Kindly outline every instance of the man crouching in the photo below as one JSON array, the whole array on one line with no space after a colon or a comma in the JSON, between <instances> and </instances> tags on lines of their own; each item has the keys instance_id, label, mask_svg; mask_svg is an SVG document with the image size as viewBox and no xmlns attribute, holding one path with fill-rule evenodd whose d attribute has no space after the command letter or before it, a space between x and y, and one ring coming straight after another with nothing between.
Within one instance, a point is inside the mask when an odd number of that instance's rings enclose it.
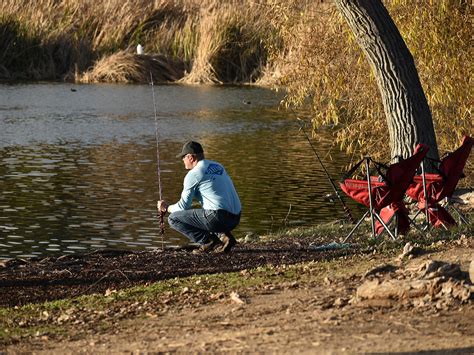
<instances>
[{"instance_id":1,"label":"man crouching","mask_svg":"<svg viewBox=\"0 0 474 355\"><path fill-rule=\"evenodd\" d=\"M182 159L185 167L189 171L185 177L180 200L176 204L169 205L163 200L158 201L157 206L160 213L170 213L168 220L170 227L181 233L193 242L197 243L201 246L192 253L206 253L211 251L228 253L237 242L230 232L240 223L241 205L239 197L231 179L222 165L214 161L205 159L203 148L198 142L190 141L185 144L177 157ZM202 208L195 209L191 208L193 197L199 202Z\"/></svg>"}]
</instances>

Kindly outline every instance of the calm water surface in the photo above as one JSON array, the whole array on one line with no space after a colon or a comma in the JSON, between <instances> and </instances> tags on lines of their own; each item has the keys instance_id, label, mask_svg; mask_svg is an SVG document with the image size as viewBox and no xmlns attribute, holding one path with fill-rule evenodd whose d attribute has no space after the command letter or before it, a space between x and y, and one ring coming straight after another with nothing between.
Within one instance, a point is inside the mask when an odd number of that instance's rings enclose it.
<instances>
[{"instance_id":1,"label":"calm water surface","mask_svg":"<svg viewBox=\"0 0 474 355\"><path fill-rule=\"evenodd\" d=\"M100 248L155 249L163 245L174 246L188 243L185 238L167 229L163 241L160 236L155 207L158 196L155 127L151 89L148 85L93 85L75 86L68 84L30 84L26 85L0 85L0 258L26 257L84 252ZM325 201L323 197L332 191L305 138L298 130L294 119L277 110L280 97L273 91L257 88L172 86L155 86L160 146L163 193L165 199L174 202L178 199L185 173L182 162L175 157L184 142L191 139L202 141L207 157L222 162L233 179L243 204L243 217L235 234L242 235L249 232L264 233L276 230L285 225L309 225L344 217L338 205ZM333 161L327 161L328 170L335 177L340 176L340 166L347 164L347 158L332 151ZM329 136L318 141L317 146L323 157L329 148Z\"/></svg>"}]
</instances>

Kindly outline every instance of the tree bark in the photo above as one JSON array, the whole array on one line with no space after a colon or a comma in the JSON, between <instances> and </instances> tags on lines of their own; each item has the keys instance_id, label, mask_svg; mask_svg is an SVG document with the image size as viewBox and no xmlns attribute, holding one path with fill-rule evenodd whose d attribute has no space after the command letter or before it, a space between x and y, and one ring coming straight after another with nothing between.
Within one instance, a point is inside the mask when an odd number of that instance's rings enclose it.
<instances>
[{"instance_id":1,"label":"tree bark","mask_svg":"<svg viewBox=\"0 0 474 355\"><path fill-rule=\"evenodd\" d=\"M355 36L358 43L365 54L374 73L381 95L388 126L390 140L391 158L401 157L406 158L411 155L417 143L423 143L431 147L428 156L434 159L439 159L438 150L431 112L421 85L415 64L412 56L390 15L380 0L334 0L336 4Z\"/></svg>"}]
</instances>

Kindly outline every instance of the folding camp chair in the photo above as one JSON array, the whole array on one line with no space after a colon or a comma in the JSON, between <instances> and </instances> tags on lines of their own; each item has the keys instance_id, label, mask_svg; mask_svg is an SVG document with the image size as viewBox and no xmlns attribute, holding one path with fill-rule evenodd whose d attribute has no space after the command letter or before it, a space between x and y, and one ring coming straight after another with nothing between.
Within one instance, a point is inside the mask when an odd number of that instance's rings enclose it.
<instances>
[{"instance_id":1,"label":"folding camp chair","mask_svg":"<svg viewBox=\"0 0 474 355\"><path fill-rule=\"evenodd\" d=\"M380 236L385 229L392 239L396 239L396 234L406 232L409 226L408 212L403 202L403 198L406 190L412 181L416 171L429 149L426 145L418 144L415 149L414 153L411 157L386 167L379 163L374 162L370 157L366 157L354 166L343 178L340 184L342 190L351 198L369 208L347 236L344 241L345 243L359 227L365 218L370 214L372 233L372 237ZM347 178L352 175L365 160L366 180L351 179ZM371 161L375 166L381 177L370 176L370 165ZM393 219L397 219L395 233L393 233L388 226ZM381 168L386 168L386 173L381 172Z\"/></svg>"},{"instance_id":2,"label":"folding camp chair","mask_svg":"<svg viewBox=\"0 0 474 355\"><path fill-rule=\"evenodd\" d=\"M446 229L457 223L445 207L439 205L444 199L448 204L460 179L464 176L463 170L468 158L474 143L474 138L465 136L460 147L456 150L445 157L440 161L434 162L440 164L436 169L439 173L425 173L423 168L421 175L416 175L413 182L407 189L406 194L411 198L417 202L418 211L413 218L414 220L420 213L424 212L427 224L437 228L442 227ZM460 216L461 221L467 223L466 219L458 210L451 206Z\"/></svg>"}]
</instances>

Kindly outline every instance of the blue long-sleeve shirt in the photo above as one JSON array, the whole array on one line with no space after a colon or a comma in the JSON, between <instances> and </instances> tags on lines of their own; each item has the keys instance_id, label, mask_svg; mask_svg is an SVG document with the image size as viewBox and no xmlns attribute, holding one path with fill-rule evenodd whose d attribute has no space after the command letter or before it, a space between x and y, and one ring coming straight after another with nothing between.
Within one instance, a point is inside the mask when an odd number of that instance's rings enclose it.
<instances>
[{"instance_id":1,"label":"blue long-sleeve shirt","mask_svg":"<svg viewBox=\"0 0 474 355\"><path fill-rule=\"evenodd\" d=\"M203 209L216 210L222 209L237 215L241 212L241 204L236 190L230 177L222 165L214 161L204 159L199 161L195 167L189 171L185 177L183 185L183 189L180 200L176 203L168 207L168 211L171 213L191 208L193 198L196 198L201 205Z\"/></svg>"}]
</instances>

